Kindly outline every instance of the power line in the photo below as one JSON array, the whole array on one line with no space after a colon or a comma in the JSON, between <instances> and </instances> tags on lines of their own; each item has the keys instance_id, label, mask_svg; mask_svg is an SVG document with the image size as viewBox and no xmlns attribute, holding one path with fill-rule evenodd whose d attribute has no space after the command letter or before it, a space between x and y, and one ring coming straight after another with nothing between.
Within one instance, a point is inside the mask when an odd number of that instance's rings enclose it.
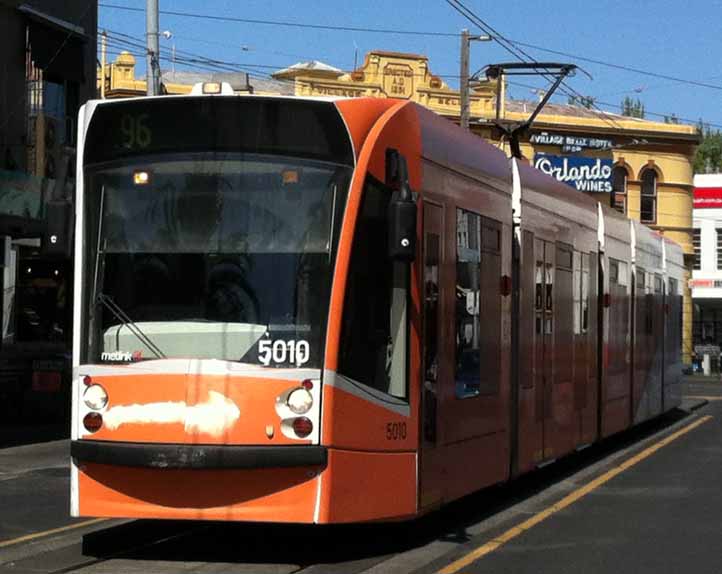
<instances>
[{"instance_id":1,"label":"power line","mask_svg":"<svg viewBox=\"0 0 722 574\"><path fill-rule=\"evenodd\" d=\"M438 37L458 37L459 33L452 33L428 31L326 25L283 21L251 19L228 16L219 16L189 12L160 10L162 14L219 21L248 23L252 24L338 31ZM497 40L501 46L508 50L515 47L530 60L535 61L529 54L518 48L520 46L595 64L611 68L656 78L669 80L678 84L685 84L717 90L722 90L722 85L713 84L706 82L678 77L637 68L631 66L616 64L585 56L576 55L568 52L547 48L533 44L509 39L494 31L501 41ZM483 23L491 30L495 30L460 2L456 2L456 7L451 1L446 0L451 6L471 21L470 15ZM98 3L101 7L134 12L145 12L145 9L104 3ZM193 41L229 45L196 38L187 38ZM524 61L522 57L512 52L514 56ZM469 14L464 14L461 10L466 10Z\"/></svg>"},{"instance_id":2,"label":"power line","mask_svg":"<svg viewBox=\"0 0 722 574\"><path fill-rule=\"evenodd\" d=\"M167 48L163 47L160 49L161 55L165 52L164 60L171 61L201 64L215 68L215 71L237 72L238 70L249 74L249 71L239 67L242 64L228 63L211 59L204 56L181 50L176 50L176 55L174 60L172 56L172 52ZM116 45L127 45L146 52L146 48L141 44L132 36L110 31L108 38L114 40ZM117 38L116 35L123 36L130 39ZM167 56L170 51L171 56Z\"/></svg>"},{"instance_id":3,"label":"power line","mask_svg":"<svg viewBox=\"0 0 722 574\"><path fill-rule=\"evenodd\" d=\"M717 90L722 90L722 85L711 84L704 82L677 77L636 68L629 66L605 62L600 60L556 50L550 49L535 45L518 41L514 41L515 44L552 54L559 55L611 68L638 74L661 79L669 80L678 83L692 85Z\"/></svg>"},{"instance_id":4,"label":"power line","mask_svg":"<svg viewBox=\"0 0 722 574\"><path fill-rule=\"evenodd\" d=\"M195 64L197 69L204 69L210 71L243 72L255 77L263 79L271 79L281 82L291 82L283 79L274 78L269 74L263 72L263 70L278 70L277 66L262 64L254 64L219 60L207 57L197 53L177 49L175 61L190 67ZM113 30L107 30L109 41L113 40L118 47L124 43L142 51L142 55L145 55L146 47L142 42L141 38ZM501 35L497 31L482 20L494 37L508 43L510 47L506 50L523 61L522 54L534 61L531 57L522 50L516 52L512 43ZM617 129L625 129L611 117L608 113L596 107L597 113L590 111ZM722 128L722 124L702 120L693 120L685 118L677 117L678 121L695 124L701 121L706 125L717 128ZM169 48L161 47L161 52L166 54L160 58L165 61L172 61ZM455 79L460 76L457 74L432 74L437 77ZM667 118L673 115L653 112L645 112L651 116ZM613 108L620 108L619 105L594 100L596 103ZM575 97L580 98L585 96L574 90L574 94L564 93L569 97ZM510 84L528 88L535 88L528 85L512 82ZM414 74L414 76L425 77L425 74ZM450 0L445 1L453 6ZM133 11L144 11L139 8ZM349 71L340 70L345 73L349 73ZM135 53L139 58L141 54ZM476 21L471 21L477 25Z\"/></svg>"},{"instance_id":5,"label":"power line","mask_svg":"<svg viewBox=\"0 0 722 574\"><path fill-rule=\"evenodd\" d=\"M708 122L701 118L694 120L677 116L671 112L666 114L658 112L653 112L645 110L645 115L648 115L656 117L667 118L674 116L678 121L689 124L696 125L701 122L706 126L714 127L722 129L722 123ZM601 105L617 109L617 108L622 109L622 105L603 102L595 99L594 102ZM536 86L534 86L517 82L509 82L509 84L518 87L530 89L536 89Z\"/></svg>"},{"instance_id":6,"label":"power line","mask_svg":"<svg viewBox=\"0 0 722 574\"><path fill-rule=\"evenodd\" d=\"M239 69L243 67L250 68L266 69L275 71L279 70L279 65L263 64L254 64L243 62L237 62L222 60L211 58L192 52L176 49L177 54L184 54L190 57L202 59L205 62L218 64L220 66L233 67ZM140 43L142 39L130 35L111 30L107 30L109 39L113 38L118 42L126 42L130 46L145 50L145 46ZM459 74L437 74L427 73L425 74L411 74L415 77L420 77L420 78L433 76L441 78L455 79L459 79ZM161 47L161 52L169 53L169 48ZM346 74L354 72L353 70L338 70ZM127 37L129 40L122 39Z\"/></svg>"},{"instance_id":7,"label":"power line","mask_svg":"<svg viewBox=\"0 0 722 574\"><path fill-rule=\"evenodd\" d=\"M466 6L459 0L445 0L452 8L492 37L499 45L516 58L523 62L529 61L533 63L538 63L534 58L505 37ZM622 126L612 119L608 117L606 113L595 106L601 119L617 129L622 129ZM569 98L573 94L578 98L583 96L563 81L560 88ZM549 80L549 75L543 75Z\"/></svg>"},{"instance_id":8,"label":"power line","mask_svg":"<svg viewBox=\"0 0 722 574\"><path fill-rule=\"evenodd\" d=\"M293 83L289 80L274 78L262 70L278 70L277 66L265 64L251 64L213 59L199 54L183 50L176 50L175 62L196 69L210 71L236 72L240 71L261 79L272 79L276 81ZM138 37L107 29L109 45L117 47L129 46L138 50L130 52L135 56L144 58L146 48ZM679 121L695 125L701 121L706 125L722 129L722 124L700 120L677 117ZM169 62L173 61L170 55L170 48L161 47L161 60ZM535 90L536 86L510 81L509 85ZM663 118L670 117L674 114L668 114L646 111L647 115ZM618 105L594 100L599 104L616 109L622 107ZM432 74L442 78L458 78L458 74ZM621 125L617 123L614 127L624 129ZM414 74L414 76L425 77L425 74ZM608 112L603 112L605 118L609 118ZM350 73L348 70L343 73Z\"/></svg>"},{"instance_id":9,"label":"power line","mask_svg":"<svg viewBox=\"0 0 722 574\"><path fill-rule=\"evenodd\" d=\"M459 37L459 33L449 33L430 31L404 30L381 28L376 28L314 24L284 21L252 19L227 16L218 16L214 15L179 11L160 10L160 13L166 15L229 22L235 22L259 25L280 26L299 28L322 30L400 35L439 37ZM98 3L100 7L136 12L145 12L145 8L137 8L104 3Z\"/></svg>"}]
</instances>

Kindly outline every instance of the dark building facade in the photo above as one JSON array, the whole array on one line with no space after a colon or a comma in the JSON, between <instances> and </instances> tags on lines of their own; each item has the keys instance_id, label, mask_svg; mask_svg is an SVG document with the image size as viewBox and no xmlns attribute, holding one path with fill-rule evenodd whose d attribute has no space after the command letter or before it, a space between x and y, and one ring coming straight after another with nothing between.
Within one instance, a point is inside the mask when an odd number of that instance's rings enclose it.
<instances>
[{"instance_id":1,"label":"dark building facade","mask_svg":"<svg viewBox=\"0 0 722 574\"><path fill-rule=\"evenodd\" d=\"M72 300L72 262L69 243L74 178L77 112L82 103L96 96L97 0L0 0L0 234L1 296L0 379L0 426L22 422L66 424L69 406ZM47 241L54 234L59 241Z\"/></svg>"}]
</instances>

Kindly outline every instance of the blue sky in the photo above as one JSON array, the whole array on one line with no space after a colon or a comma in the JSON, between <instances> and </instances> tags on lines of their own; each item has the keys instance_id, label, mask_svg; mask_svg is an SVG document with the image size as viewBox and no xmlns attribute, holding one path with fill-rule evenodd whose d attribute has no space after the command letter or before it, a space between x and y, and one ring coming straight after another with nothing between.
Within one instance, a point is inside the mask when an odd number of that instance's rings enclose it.
<instances>
[{"instance_id":1,"label":"blue sky","mask_svg":"<svg viewBox=\"0 0 722 574\"><path fill-rule=\"evenodd\" d=\"M584 2L567 0L509 0L502 2L463 0L464 4L508 39L571 54L575 57L557 55L526 47L522 48L536 60L570 62L580 66L593 77L592 81L581 72L567 82L577 92L597 98L599 108L617 111L603 103L618 105L626 95L642 99L650 119L662 119L651 114L672 114L695 121L701 118L722 128L722 59L720 55L720 23L722 19L722 0L652 1L645 0ZM173 32L170 40L161 39L162 48L175 44L178 51L250 66L261 75L303 60L317 59L348 71L353 67L355 50L361 61L366 51L379 49L427 54L431 71L456 88L459 65L459 41L456 37L390 34L308 29L245 23L204 20L160 14L160 29ZM466 27L472 32L482 32L443 0L367 0L360 2L319 0L160 0L160 9L261 20L414 31L456 33ZM142 39L145 32L145 14L114 9L109 4L144 9L146 0L100 0L99 27ZM471 71L490 63L515 61L514 57L495 42L472 43ZM577 56L715 86L703 87L633 73L579 60ZM530 86L544 87L543 81L523 77L510 87L513 98L534 99ZM117 42L110 50L120 50Z\"/></svg>"}]
</instances>

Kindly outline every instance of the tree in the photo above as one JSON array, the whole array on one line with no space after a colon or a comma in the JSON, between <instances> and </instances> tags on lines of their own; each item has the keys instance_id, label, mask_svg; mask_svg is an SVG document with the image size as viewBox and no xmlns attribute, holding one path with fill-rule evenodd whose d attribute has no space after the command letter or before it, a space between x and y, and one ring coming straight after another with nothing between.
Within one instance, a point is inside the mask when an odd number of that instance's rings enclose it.
<instances>
[{"instance_id":1,"label":"tree","mask_svg":"<svg viewBox=\"0 0 722 574\"><path fill-rule=\"evenodd\" d=\"M710 127L701 122L698 126L699 133L702 137L702 142L698 147L695 155L693 164L695 173L713 173L722 172L722 133L718 130L712 131Z\"/></svg>"},{"instance_id":2,"label":"tree","mask_svg":"<svg viewBox=\"0 0 722 574\"><path fill-rule=\"evenodd\" d=\"M622 110L622 115L631 117L640 118L640 119L645 117L645 108L643 104L639 98L634 99L627 95L622 102L621 106Z\"/></svg>"}]
</instances>

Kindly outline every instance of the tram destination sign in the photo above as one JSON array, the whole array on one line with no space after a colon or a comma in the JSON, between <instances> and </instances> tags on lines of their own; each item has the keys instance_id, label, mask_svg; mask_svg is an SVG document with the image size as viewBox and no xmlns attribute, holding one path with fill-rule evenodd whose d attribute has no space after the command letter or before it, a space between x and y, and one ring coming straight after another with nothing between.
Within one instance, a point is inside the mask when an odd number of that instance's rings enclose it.
<instances>
[{"instance_id":1,"label":"tram destination sign","mask_svg":"<svg viewBox=\"0 0 722 574\"><path fill-rule=\"evenodd\" d=\"M543 154L535 154L534 167L562 182L573 187L579 191L598 193L612 193L612 160L600 158L574 157L559 156Z\"/></svg>"},{"instance_id":2,"label":"tram destination sign","mask_svg":"<svg viewBox=\"0 0 722 574\"><path fill-rule=\"evenodd\" d=\"M234 153L280 154L350 165L354 164L353 152L347 130L337 109L326 102L287 99L283 100L262 97L242 98L235 96L213 96L209 97L152 98L110 101L97 106L92 116L86 137L84 159L86 164L122 160L155 154Z\"/></svg>"},{"instance_id":3,"label":"tram destination sign","mask_svg":"<svg viewBox=\"0 0 722 574\"><path fill-rule=\"evenodd\" d=\"M608 139L596 138L544 132L535 133L530 136L530 143L540 145L560 146L562 152L567 153L580 151L585 149L600 150L611 149L614 143Z\"/></svg>"}]
</instances>

